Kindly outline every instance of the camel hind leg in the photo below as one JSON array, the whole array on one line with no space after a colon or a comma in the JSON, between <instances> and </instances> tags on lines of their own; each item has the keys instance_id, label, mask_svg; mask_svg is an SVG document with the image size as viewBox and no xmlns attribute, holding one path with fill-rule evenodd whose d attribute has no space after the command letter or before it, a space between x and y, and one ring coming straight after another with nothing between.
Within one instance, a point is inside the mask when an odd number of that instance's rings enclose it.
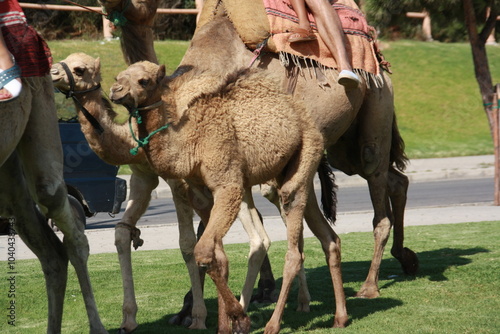
<instances>
[{"instance_id":1,"label":"camel hind leg","mask_svg":"<svg viewBox=\"0 0 500 334\"><path fill-rule=\"evenodd\" d=\"M413 251L406 247L404 247L404 213L406 204L408 184L409 184L408 177L391 167L389 171L389 185L388 189L394 217L393 232L393 245L391 249L391 253L400 263L405 274L410 275L414 275L417 273L419 266L419 261L417 256Z\"/></svg>"},{"instance_id":2,"label":"camel hind leg","mask_svg":"<svg viewBox=\"0 0 500 334\"><path fill-rule=\"evenodd\" d=\"M373 88L368 100L363 105L359 118L359 131L358 144L361 150L361 165L359 174L367 180L374 212L373 225L373 231L375 243L373 256L367 277L357 296L367 298L379 297L378 282L380 267L385 246L389 238L394 219L389 197L389 182L395 176L391 172L391 166L394 162L398 165L404 165L404 145L397 129L394 109L392 89L389 84L379 88ZM403 226L404 205L406 201L406 192L396 206L396 219L402 219L397 222L398 228Z\"/></svg>"},{"instance_id":3,"label":"camel hind leg","mask_svg":"<svg viewBox=\"0 0 500 334\"><path fill-rule=\"evenodd\" d=\"M14 228L24 242L37 257L41 264L45 278L48 303L48 320L47 333L60 333L62 320L63 308L67 279L68 258L62 243L46 222L45 218L36 209L34 203L29 195L28 189L22 176L22 169L15 151L0 169L0 178L2 186L2 192L0 196L0 215L7 217L15 217Z\"/></svg>"},{"instance_id":4,"label":"camel hind leg","mask_svg":"<svg viewBox=\"0 0 500 334\"><path fill-rule=\"evenodd\" d=\"M322 246L330 272L335 296L336 311L335 312L333 327L346 327L348 320L341 268L341 243L340 239L326 220L318 207L315 193L311 191L309 196L305 213L305 220L310 229L319 240Z\"/></svg>"},{"instance_id":5,"label":"camel hind leg","mask_svg":"<svg viewBox=\"0 0 500 334\"><path fill-rule=\"evenodd\" d=\"M265 257L270 246L270 240L264 228L263 224L255 207L252 194L250 188L245 191L244 199L241 205L240 211L238 215L241 222L250 239L250 248L248 260L248 270L244 286L240 298L240 303L245 311L247 310L251 299L251 295L255 284L256 279Z\"/></svg>"}]
</instances>

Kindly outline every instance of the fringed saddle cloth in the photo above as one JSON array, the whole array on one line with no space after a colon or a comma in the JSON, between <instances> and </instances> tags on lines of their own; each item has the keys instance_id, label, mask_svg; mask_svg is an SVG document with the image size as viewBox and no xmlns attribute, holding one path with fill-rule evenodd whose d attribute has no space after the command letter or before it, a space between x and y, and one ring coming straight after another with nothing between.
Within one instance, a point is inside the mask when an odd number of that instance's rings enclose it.
<instances>
[{"instance_id":1,"label":"fringed saddle cloth","mask_svg":"<svg viewBox=\"0 0 500 334\"><path fill-rule=\"evenodd\" d=\"M309 59L316 62L321 66L337 69L337 63L317 32L315 19L310 13L309 20L318 40L307 42L289 44L287 40L293 28L298 27L298 18L291 5L289 0L205 0L204 9L198 27L211 20L210 14L219 6L223 6L225 11L237 30L244 43L252 50L256 49L258 45L267 39L266 51L279 53L281 61L286 64L290 62L299 64L299 59ZM386 69L389 65L383 58L376 45L374 29L368 25L366 19L353 0L339 0L332 4L340 19L346 36L346 50L351 59L352 67L367 80L370 76L376 84L381 82L380 73L381 66Z\"/></svg>"}]
</instances>

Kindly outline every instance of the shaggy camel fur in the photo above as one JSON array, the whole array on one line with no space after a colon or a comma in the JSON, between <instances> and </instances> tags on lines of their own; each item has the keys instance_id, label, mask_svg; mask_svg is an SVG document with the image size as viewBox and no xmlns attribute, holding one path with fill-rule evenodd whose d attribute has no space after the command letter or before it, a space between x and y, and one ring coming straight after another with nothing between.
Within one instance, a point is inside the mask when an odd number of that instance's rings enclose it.
<instances>
[{"instance_id":1,"label":"shaggy camel fur","mask_svg":"<svg viewBox=\"0 0 500 334\"><path fill-rule=\"evenodd\" d=\"M133 278L130 257L130 245L132 240L136 249L143 241L137 241L139 232L135 224L147 208L152 190L158 185L158 177L146 163L129 163L131 170L130 195L131 199L128 203L122 221L116 225L115 242L121 267L124 295L123 308L123 317L120 333L130 333L138 326L136 321L137 305L135 298ZM157 0L138 1L134 0L123 2L119 0L99 1L110 18L115 18L117 22L123 22L123 16L127 20L127 24L119 24L122 30L121 45L125 60L129 64L142 60L147 60L157 63L157 59L154 50L152 29L150 29L155 16L158 4ZM269 240L262 228L258 213L253 206L243 206L240 212L240 218L250 237L249 271L241 295L240 303L246 311L258 272L256 268L261 265L269 270L261 270L261 277L267 276L274 287L274 280L266 252L269 245ZM181 324L193 329L205 329L206 310L203 298L202 288L204 277L203 273L200 278L191 255L196 239L195 234L189 228L182 233L189 241L185 244L192 245L186 249L180 248L189 270L192 288L185 299L189 301L178 314L170 319L170 323ZM187 203L186 187L183 182L179 180L167 180L172 192L180 226L191 226L193 215ZM198 193L197 205L204 205L201 209L208 210L212 202L202 194ZM110 147L103 148L107 155L116 153L116 142ZM97 137L102 141L104 136L98 136L86 121L89 136ZM300 293L301 304L307 303L308 295ZM271 294L271 289L261 289ZM119 161L124 161L121 156Z\"/></svg>"},{"instance_id":2,"label":"shaggy camel fur","mask_svg":"<svg viewBox=\"0 0 500 334\"><path fill-rule=\"evenodd\" d=\"M45 276L48 301L48 322L47 333L60 333L67 276L68 258L74 267L79 280L90 324L90 333L107 333L99 317L90 281L87 265L89 246L83 231L83 222L78 220L68 200L66 187L63 178L63 156L51 81L50 76L23 78L23 91L17 99L0 104L0 131L2 135L0 141L0 180L2 187L0 194L0 216L13 217L16 221L14 227L23 240L39 259ZM52 218L65 236L62 243L46 223L46 218ZM41 212L35 207L36 202Z\"/></svg>"},{"instance_id":3,"label":"shaggy camel fur","mask_svg":"<svg viewBox=\"0 0 500 334\"><path fill-rule=\"evenodd\" d=\"M302 220L305 207L311 205L308 194L312 187L312 179L322 156L322 142L321 135L302 108L287 95L281 92L274 81L263 71L244 73L237 77L229 77L226 82L221 82L210 73L191 68L179 68L172 78L165 78L164 67L147 62L140 62L132 65L117 76L117 81L111 88L110 99L126 106L139 124L139 146L143 147L152 166L163 177L183 178L194 189L206 184L215 198L206 229L195 247L194 253L197 263L205 268L217 287L219 298L219 333L249 333L250 322L243 309L227 286L228 264L222 245L222 238L235 220L244 196L251 196L250 187L277 177L283 213L288 225L287 233L289 246L286 257L282 288L273 317L266 327L266 333L278 333L286 301L293 279L300 270L303 261L302 238ZM345 326L347 319L340 267L340 250L337 237L324 218L313 222L308 222L312 230L317 232L329 263L337 301L336 326ZM193 98L186 98L194 84L199 87L211 87L213 94L199 94Z\"/></svg>"}]
</instances>

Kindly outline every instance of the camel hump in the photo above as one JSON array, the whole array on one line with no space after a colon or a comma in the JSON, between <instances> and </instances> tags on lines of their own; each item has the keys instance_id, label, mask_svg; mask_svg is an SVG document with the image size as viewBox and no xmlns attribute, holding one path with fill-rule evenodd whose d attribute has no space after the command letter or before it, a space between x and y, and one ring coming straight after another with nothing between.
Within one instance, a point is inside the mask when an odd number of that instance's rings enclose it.
<instances>
[{"instance_id":1,"label":"camel hump","mask_svg":"<svg viewBox=\"0 0 500 334\"><path fill-rule=\"evenodd\" d=\"M212 0L206 0L204 4L201 16L198 24L197 29L212 20L216 15L225 12L229 17L241 38L247 47L253 50L260 43L270 36L270 25L266 13L263 0Z\"/></svg>"}]
</instances>

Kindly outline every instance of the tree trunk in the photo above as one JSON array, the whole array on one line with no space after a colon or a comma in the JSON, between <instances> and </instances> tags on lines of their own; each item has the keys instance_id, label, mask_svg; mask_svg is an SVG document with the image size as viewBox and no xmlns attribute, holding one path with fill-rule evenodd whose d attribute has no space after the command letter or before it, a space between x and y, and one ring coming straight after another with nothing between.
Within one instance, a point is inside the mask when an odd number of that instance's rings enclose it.
<instances>
[{"instance_id":1,"label":"tree trunk","mask_svg":"<svg viewBox=\"0 0 500 334\"><path fill-rule=\"evenodd\" d=\"M500 153L499 148L498 110L497 101L494 101L495 93L493 87L488 61L485 44L487 39L494 27L494 22L496 21L497 11L494 0L491 1L491 9L485 25L482 32L478 34L476 19L472 0L463 0L465 16L465 21L467 28L472 51L476 79L478 83L483 103L484 108L488 118L491 134L494 141L495 151L495 184L494 205L500 205Z\"/></svg>"}]
</instances>

